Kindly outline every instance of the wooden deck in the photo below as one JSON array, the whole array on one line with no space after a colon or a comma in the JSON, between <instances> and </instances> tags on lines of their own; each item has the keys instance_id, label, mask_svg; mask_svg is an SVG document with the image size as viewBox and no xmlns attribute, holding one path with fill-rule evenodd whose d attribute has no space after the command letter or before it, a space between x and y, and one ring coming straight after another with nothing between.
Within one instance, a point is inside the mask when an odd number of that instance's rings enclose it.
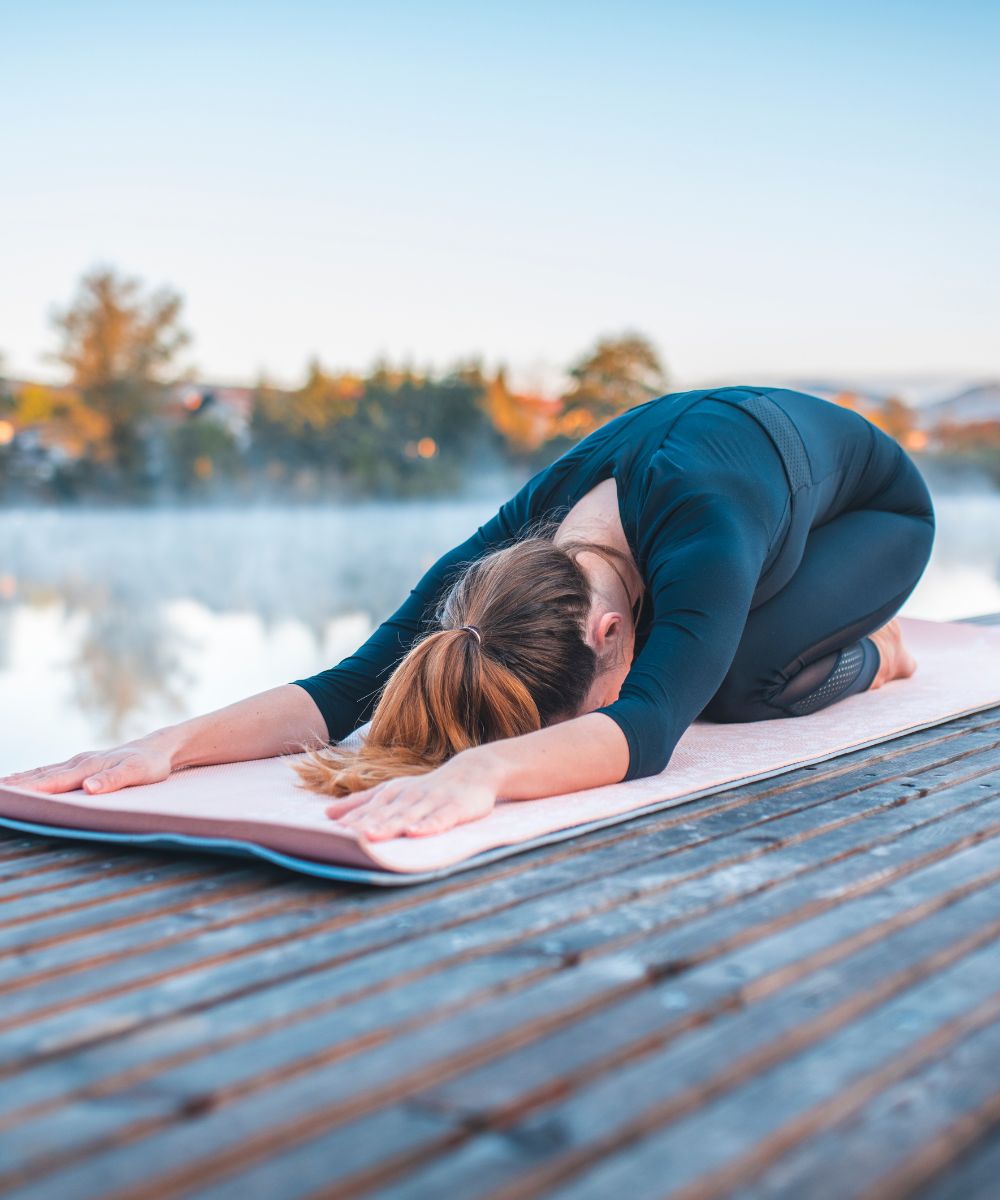
<instances>
[{"instance_id":1,"label":"wooden deck","mask_svg":"<svg viewBox=\"0 0 1000 1200\"><path fill-rule=\"evenodd\" d=\"M326 884L234 859L126 851L0 834L0 1193L24 1200L345 1197L521 1198L769 1197L996 1198L1000 1179L1000 707L820 765L522 855L440 883L390 891Z\"/></svg>"}]
</instances>

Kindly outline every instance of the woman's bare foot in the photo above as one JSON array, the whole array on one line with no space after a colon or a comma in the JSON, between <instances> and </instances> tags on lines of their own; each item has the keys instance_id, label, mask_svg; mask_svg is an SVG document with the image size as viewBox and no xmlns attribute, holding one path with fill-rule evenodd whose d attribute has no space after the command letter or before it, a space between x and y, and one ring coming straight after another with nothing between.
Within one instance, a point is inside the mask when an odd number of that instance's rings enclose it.
<instances>
[{"instance_id":1,"label":"woman's bare foot","mask_svg":"<svg viewBox=\"0 0 1000 1200\"><path fill-rule=\"evenodd\" d=\"M894 618L881 628L868 635L878 648L881 660L879 668L868 690L873 690L894 679L908 678L915 672L917 663L903 642L898 620Z\"/></svg>"}]
</instances>

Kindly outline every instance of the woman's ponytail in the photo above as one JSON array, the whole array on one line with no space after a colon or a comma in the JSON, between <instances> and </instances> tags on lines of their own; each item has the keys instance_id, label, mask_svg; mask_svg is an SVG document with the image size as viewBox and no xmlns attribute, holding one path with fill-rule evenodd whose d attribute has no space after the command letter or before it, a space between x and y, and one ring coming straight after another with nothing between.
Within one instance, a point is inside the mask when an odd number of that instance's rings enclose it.
<instances>
[{"instance_id":1,"label":"woman's ponytail","mask_svg":"<svg viewBox=\"0 0 1000 1200\"><path fill-rule=\"evenodd\" d=\"M295 768L307 789L338 796L364 789L394 777L428 772L462 750L482 743L526 733L541 727L538 710L526 686L506 667L488 657L474 634L460 627L433 632L414 645L387 681L361 748L349 751L336 746L312 753Z\"/></svg>"},{"instance_id":2,"label":"woman's ponytail","mask_svg":"<svg viewBox=\"0 0 1000 1200\"><path fill-rule=\"evenodd\" d=\"M294 766L306 789L339 797L399 776L429 772L465 748L534 731L557 720L577 714L599 669L596 656L584 635L591 599L590 584L575 560L582 548L618 554L602 544L578 541L559 547L551 539L552 526L472 562L443 598L436 614L440 628L420 638L395 668L378 699L366 737L358 749L334 745L312 750Z\"/></svg>"}]
</instances>

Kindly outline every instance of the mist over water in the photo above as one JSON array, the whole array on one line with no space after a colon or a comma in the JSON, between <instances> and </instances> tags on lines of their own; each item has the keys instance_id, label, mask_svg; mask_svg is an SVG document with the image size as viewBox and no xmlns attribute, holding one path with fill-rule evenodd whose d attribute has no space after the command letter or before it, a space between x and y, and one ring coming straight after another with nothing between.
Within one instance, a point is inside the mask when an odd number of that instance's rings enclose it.
<instances>
[{"instance_id":1,"label":"mist over water","mask_svg":"<svg viewBox=\"0 0 1000 1200\"><path fill-rule=\"evenodd\" d=\"M126 510L45 509L0 511L0 773L66 757L79 750L109 745L332 665L357 647L380 620L391 613L433 561L491 517L508 493L458 500L369 503L347 506ZM984 491L936 494L938 532L931 564L902 611L905 615L943 619L1000 611L1000 493Z\"/></svg>"}]
</instances>

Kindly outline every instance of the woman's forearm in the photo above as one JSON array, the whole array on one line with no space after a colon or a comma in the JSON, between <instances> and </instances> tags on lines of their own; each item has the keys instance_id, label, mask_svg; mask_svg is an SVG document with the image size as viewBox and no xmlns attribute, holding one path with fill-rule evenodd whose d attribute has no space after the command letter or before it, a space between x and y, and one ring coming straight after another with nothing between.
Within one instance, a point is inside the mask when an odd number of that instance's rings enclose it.
<instances>
[{"instance_id":1,"label":"woman's forearm","mask_svg":"<svg viewBox=\"0 0 1000 1200\"><path fill-rule=\"evenodd\" d=\"M204 715L165 727L117 747L80 753L64 761L6 775L0 782L41 792L58 793L81 788L89 794L112 792L122 788L161 782L176 768L260 759L327 742L326 722L308 692L294 684L284 684Z\"/></svg>"},{"instance_id":2,"label":"woman's forearm","mask_svg":"<svg viewBox=\"0 0 1000 1200\"><path fill-rule=\"evenodd\" d=\"M294 684L283 684L211 712L156 731L143 740L155 743L169 754L172 768L253 760L298 751L303 743L314 744L327 741L326 724L315 703L304 689Z\"/></svg>"},{"instance_id":3,"label":"woman's forearm","mask_svg":"<svg viewBox=\"0 0 1000 1200\"><path fill-rule=\"evenodd\" d=\"M461 751L431 772L388 780L334 801L324 811L341 826L372 841L381 841L400 836L441 833L462 822L488 816L497 800L531 800L620 782L628 772L630 753L625 735L610 715L594 712L521 736L492 742Z\"/></svg>"},{"instance_id":4,"label":"woman's forearm","mask_svg":"<svg viewBox=\"0 0 1000 1200\"><path fill-rule=\"evenodd\" d=\"M627 773L630 757L628 743L620 727L609 716L599 713L589 713L521 736L496 741L462 752L457 758L467 757L468 768L490 782L499 797L512 800L533 799L620 782Z\"/></svg>"}]
</instances>

